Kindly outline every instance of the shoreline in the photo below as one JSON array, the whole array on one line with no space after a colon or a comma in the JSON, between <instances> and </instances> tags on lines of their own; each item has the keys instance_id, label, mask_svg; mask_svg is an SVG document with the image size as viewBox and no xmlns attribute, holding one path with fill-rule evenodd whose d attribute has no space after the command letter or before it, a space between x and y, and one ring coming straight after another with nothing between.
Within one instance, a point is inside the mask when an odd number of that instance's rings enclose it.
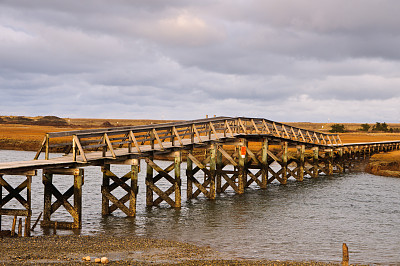
<instances>
[{"instance_id":1,"label":"shoreline","mask_svg":"<svg viewBox=\"0 0 400 266\"><path fill-rule=\"evenodd\" d=\"M400 151L390 151L392 152L374 154L370 159L365 169L365 172L375 175L379 176L394 177L400 178Z\"/></svg>"},{"instance_id":2,"label":"shoreline","mask_svg":"<svg viewBox=\"0 0 400 266\"><path fill-rule=\"evenodd\" d=\"M320 266L333 265L340 265L339 261L334 263L306 261L302 262L288 261L245 259L239 258L219 252L208 247L204 247L182 242L159 239L153 239L131 236L118 237L102 234L93 236L78 235L58 236L60 235L44 236L39 236L24 238L0 238L0 250L2 250L0 257L0 264L37 264L42 263L47 264L60 263L70 265L77 265L94 263L95 258L107 257L110 261L111 265L187 265L300 265ZM82 258L90 255L91 262L85 262Z\"/></svg>"}]
</instances>

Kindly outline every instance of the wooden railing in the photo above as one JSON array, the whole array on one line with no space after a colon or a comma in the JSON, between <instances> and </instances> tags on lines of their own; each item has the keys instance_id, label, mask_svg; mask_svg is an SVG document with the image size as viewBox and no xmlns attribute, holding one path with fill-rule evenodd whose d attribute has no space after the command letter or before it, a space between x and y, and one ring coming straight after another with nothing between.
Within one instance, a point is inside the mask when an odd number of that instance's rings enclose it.
<instances>
[{"instance_id":1,"label":"wooden railing","mask_svg":"<svg viewBox=\"0 0 400 266\"><path fill-rule=\"evenodd\" d=\"M117 157L115 150L123 148L127 149L127 153L141 153L144 146L150 147L150 150L164 150L167 145L169 148L203 143L212 140L217 140L249 135L267 135L282 139L287 140L320 145L333 146L342 144L340 137L336 134L327 134L303 129L291 126L265 119L240 117L233 118L227 117L212 118L179 122L139 126L84 130L61 132L47 133L40 148L37 153L34 159L38 159L41 153L45 151L45 159L49 159L49 153L51 149L62 149L66 155L72 153L75 162L78 155L82 157L83 162L87 162L86 152L91 151L102 150L104 158L108 151L114 158ZM60 143L60 141L65 139L69 141Z\"/></svg>"}]
</instances>

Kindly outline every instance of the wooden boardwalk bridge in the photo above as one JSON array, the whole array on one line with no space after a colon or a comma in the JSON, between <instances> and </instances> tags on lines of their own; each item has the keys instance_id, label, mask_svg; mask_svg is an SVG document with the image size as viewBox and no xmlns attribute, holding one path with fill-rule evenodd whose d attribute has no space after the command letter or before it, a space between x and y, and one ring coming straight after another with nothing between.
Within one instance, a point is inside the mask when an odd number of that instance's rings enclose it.
<instances>
[{"instance_id":1,"label":"wooden boardwalk bridge","mask_svg":"<svg viewBox=\"0 0 400 266\"><path fill-rule=\"evenodd\" d=\"M234 117L219 117L215 118L152 125L47 133L34 160L0 163L0 230L2 215L25 216L25 235L29 235L31 219L31 188L32 176L37 175L37 170L41 169L44 187L44 206L42 226L65 228L81 228L82 186L84 182L84 166L100 166L102 179L102 215L108 215L118 209L128 216L134 216L136 211L136 199L138 192L138 174L140 170L140 160L145 160L147 165L145 182L146 188L146 206L156 206L164 202L175 208L181 207L181 162L186 160L187 199L196 198L201 194L210 199L216 199L216 193L221 193L230 188L241 195L253 182L262 189L267 188L268 184L276 180L285 185L290 176L301 182L305 176L315 178L322 174L331 175L349 170L357 160L363 159L377 152L399 149L400 141L347 144L343 144L338 134L328 134L307 130L260 118ZM65 193L61 193L53 183L54 175L74 175L74 182ZM74 222L53 221L51 217L62 205L73 218ZM110 166L116 164L131 165L130 171L123 176L118 176L112 172ZM163 169L155 162L154 158L173 161L168 167ZM10 178L22 178L20 186L13 187L6 181ZM171 184L168 189L163 191L157 184L160 180L166 180ZM11 199L15 199L21 204L21 208L6 208ZM119 199L112 192L119 187L127 193ZM50 152L56 150L63 154L55 157ZM279 169L270 167L274 163ZM3 189L9 193L3 196ZM21 194L26 190L26 198ZM68 202L73 196L73 203ZM56 201L52 202L53 195Z\"/></svg>"}]
</instances>

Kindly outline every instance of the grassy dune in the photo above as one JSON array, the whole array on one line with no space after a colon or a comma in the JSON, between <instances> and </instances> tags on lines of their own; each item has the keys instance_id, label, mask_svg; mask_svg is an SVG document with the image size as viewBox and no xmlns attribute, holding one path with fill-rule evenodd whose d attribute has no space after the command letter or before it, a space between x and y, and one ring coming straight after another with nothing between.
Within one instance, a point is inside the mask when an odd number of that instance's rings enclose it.
<instances>
[{"instance_id":1,"label":"grassy dune","mask_svg":"<svg viewBox=\"0 0 400 266\"><path fill-rule=\"evenodd\" d=\"M367 166L365 170L369 173L376 175L394 177L400 177L400 151L391 151L393 152L375 154L371 157Z\"/></svg>"}]
</instances>

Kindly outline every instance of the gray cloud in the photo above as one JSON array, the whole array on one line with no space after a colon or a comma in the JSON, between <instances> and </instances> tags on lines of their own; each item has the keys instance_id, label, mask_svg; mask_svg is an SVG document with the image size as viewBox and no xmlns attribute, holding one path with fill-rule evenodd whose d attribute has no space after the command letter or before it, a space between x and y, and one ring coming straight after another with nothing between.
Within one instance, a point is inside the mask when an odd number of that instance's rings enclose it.
<instances>
[{"instance_id":1,"label":"gray cloud","mask_svg":"<svg viewBox=\"0 0 400 266\"><path fill-rule=\"evenodd\" d=\"M196 119L206 115L247 116L265 117L282 121L349 121L372 122L376 121L397 122L399 115L397 108L400 97L399 53L400 39L400 18L397 14L400 6L400 2L393 0L363 0L343 1L331 0L267 1L263 0L237 1L118 1L90 0L85 3L43 0L33 2L26 0L2 0L0 5L0 78L1 114L33 115L53 115L74 117Z\"/></svg>"}]
</instances>

